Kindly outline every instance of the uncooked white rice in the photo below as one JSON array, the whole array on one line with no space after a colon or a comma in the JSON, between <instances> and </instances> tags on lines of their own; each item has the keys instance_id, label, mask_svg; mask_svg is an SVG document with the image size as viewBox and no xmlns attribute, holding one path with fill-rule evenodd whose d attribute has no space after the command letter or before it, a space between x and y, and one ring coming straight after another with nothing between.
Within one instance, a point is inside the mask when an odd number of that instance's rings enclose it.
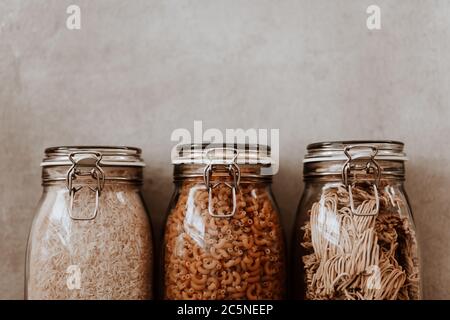
<instances>
[{"instance_id":1,"label":"uncooked white rice","mask_svg":"<svg viewBox=\"0 0 450 320\"><path fill-rule=\"evenodd\" d=\"M61 185L48 186L47 192L43 198L38 214L33 225L28 254L28 274L26 295L28 299L150 299L152 295L152 248L150 224L137 187L129 184L106 184L101 194L98 216L93 221L76 221L71 219L67 210L69 199L68 191ZM85 193L81 192L73 208L82 210L73 212L78 216L89 216L92 211L93 193L89 191ZM74 269L80 273L79 289L71 283Z\"/></svg>"}]
</instances>

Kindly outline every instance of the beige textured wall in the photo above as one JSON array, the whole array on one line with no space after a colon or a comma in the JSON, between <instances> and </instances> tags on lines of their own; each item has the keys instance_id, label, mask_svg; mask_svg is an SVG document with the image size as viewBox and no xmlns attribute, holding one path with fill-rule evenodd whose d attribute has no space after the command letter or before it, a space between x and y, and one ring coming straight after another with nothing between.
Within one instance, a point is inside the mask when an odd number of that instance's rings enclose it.
<instances>
[{"instance_id":1,"label":"beige textured wall","mask_svg":"<svg viewBox=\"0 0 450 320\"><path fill-rule=\"evenodd\" d=\"M0 5L0 216L0 298L22 298L25 244L35 205L41 193L39 164L45 147L55 145L84 144L132 145L142 147L147 164L144 196L152 212L155 229L159 228L171 192L170 135L175 128L184 127L192 129L194 120L204 120L204 127L231 128L281 128L281 170L274 183L274 190L282 209L285 225L289 226L302 190L301 161L307 143L319 140L340 139L397 139L405 142L410 159L407 175L407 186L414 210L422 245L426 298L450 299L450 151L449 147L450 125L450 1L344 0L228 1L69 0L1 0ZM366 7L374 2L382 8L382 30L370 33L365 26ZM82 7L82 31L68 31L65 27L66 7L74 2Z\"/></svg>"}]
</instances>

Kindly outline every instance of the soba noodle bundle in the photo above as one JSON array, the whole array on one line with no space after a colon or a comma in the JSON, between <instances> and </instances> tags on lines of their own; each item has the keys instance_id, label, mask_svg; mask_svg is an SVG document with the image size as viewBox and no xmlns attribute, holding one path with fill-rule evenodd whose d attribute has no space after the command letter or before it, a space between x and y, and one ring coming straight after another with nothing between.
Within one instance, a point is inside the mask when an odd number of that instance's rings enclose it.
<instances>
[{"instance_id":1,"label":"soba noodle bundle","mask_svg":"<svg viewBox=\"0 0 450 320\"><path fill-rule=\"evenodd\" d=\"M368 215L376 209L376 200L371 187L359 186L353 188L353 198L355 205L355 214L351 211L349 192L343 185L334 185L324 190L319 201L314 203L308 213L309 219L302 228L303 232L303 240L301 244L309 254L303 256L307 299L347 299L351 300L406 299L420 299L418 256L416 238L407 213L403 216L401 208L406 208L405 200L390 192L390 186L379 187L379 212L375 215Z\"/></svg>"}]
</instances>

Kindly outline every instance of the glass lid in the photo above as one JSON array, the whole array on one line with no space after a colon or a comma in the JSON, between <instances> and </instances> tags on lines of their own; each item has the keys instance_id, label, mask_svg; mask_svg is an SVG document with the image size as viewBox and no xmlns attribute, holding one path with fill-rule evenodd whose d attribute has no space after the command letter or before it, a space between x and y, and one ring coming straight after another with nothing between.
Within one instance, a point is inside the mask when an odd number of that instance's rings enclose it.
<instances>
[{"instance_id":1,"label":"glass lid","mask_svg":"<svg viewBox=\"0 0 450 320\"><path fill-rule=\"evenodd\" d=\"M75 162L72 160L78 160L84 157L92 156L100 159L100 165L105 166L123 166L144 167L145 165L141 156L141 149L133 147L117 146L63 146L59 147L46 148L45 152L45 156L41 164L42 167L57 166L70 166Z\"/></svg>"}]
</instances>

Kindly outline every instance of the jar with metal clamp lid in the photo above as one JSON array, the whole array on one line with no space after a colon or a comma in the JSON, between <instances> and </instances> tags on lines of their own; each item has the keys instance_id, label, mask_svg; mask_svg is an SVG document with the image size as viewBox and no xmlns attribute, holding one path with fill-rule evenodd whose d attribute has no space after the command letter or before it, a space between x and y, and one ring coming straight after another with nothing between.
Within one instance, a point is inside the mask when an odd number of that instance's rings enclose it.
<instances>
[{"instance_id":1,"label":"jar with metal clamp lid","mask_svg":"<svg viewBox=\"0 0 450 320\"><path fill-rule=\"evenodd\" d=\"M269 148L264 146L234 145L230 148L222 145L208 145L184 145L179 147L177 156L173 160L174 165L175 192L171 202L165 228L162 295L166 299L192 299L203 300L226 299L281 299L285 292L285 270L284 243L278 210L271 191L272 165Z\"/></svg>"},{"instance_id":2,"label":"jar with metal clamp lid","mask_svg":"<svg viewBox=\"0 0 450 320\"><path fill-rule=\"evenodd\" d=\"M53 299L57 300L76 299L150 299L152 295L152 274L153 256L152 237L150 221L140 194L144 166L139 149L126 147L58 147L47 149L42 165L43 193L31 229L28 242L26 268L25 295L26 299Z\"/></svg>"},{"instance_id":3,"label":"jar with metal clamp lid","mask_svg":"<svg viewBox=\"0 0 450 320\"><path fill-rule=\"evenodd\" d=\"M403 143L392 141L349 141L317 143L308 146L308 152L304 160L304 172L305 188L298 210L293 244L294 256L293 264L294 290L295 298L314 299L379 300L383 299L398 300L421 299L420 259L416 234L408 199L404 188L405 164L406 157L403 151Z\"/></svg>"}]
</instances>

